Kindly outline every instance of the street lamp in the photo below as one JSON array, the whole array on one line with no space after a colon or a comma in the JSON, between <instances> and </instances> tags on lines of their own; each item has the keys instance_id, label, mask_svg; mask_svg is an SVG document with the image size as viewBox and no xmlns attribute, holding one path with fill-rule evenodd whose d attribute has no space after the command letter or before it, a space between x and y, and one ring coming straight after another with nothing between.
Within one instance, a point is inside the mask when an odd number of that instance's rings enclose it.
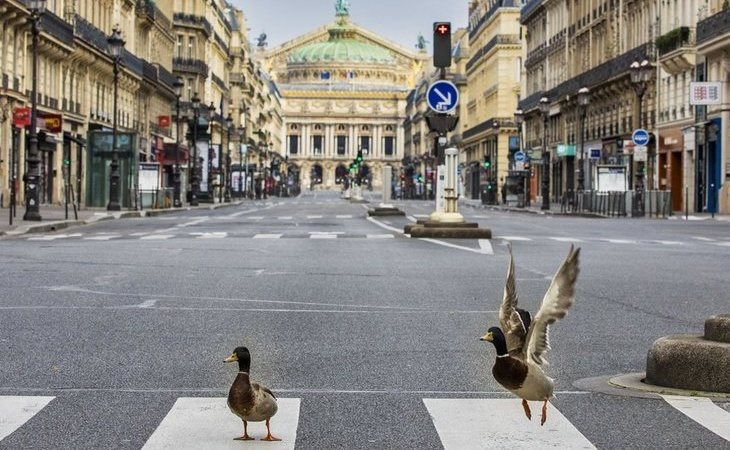
<instances>
[{"instance_id":1,"label":"street lamp","mask_svg":"<svg viewBox=\"0 0 730 450\"><path fill-rule=\"evenodd\" d=\"M239 186L239 194L243 199L248 189L248 150L246 153L246 162L245 173L243 170L243 145L245 145L245 127L239 126L238 130L239 136L239 180L238 178ZM246 186L245 191L243 183L244 173L246 177Z\"/></svg>"},{"instance_id":2,"label":"street lamp","mask_svg":"<svg viewBox=\"0 0 730 450\"><path fill-rule=\"evenodd\" d=\"M39 152L37 128L37 54L39 30L38 25L42 14L45 8L46 0L30 0L29 5L31 14L32 34L32 81L31 104L31 119L29 133L28 168L26 173L25 196L26 208L23 219L29 221L42 221L39 208L40 157Z\"/></svg>"},{"instance_id":3,"label":"street lamp","mask_svg":"<svg viewBox=\"0 0 730 450\"><path fill-rule=\"evenodd\" d=\"M198 159L197 134L198 130L199 115L200 99L197 92L193 94L191 102L193 113L193 127L191 137L192 137L193 155L191 183L191 195L190 206L198 206L199 204L198 200L199 186L200 179L198 173L197 167Z\"/></svg>"},{"instance_id":4,"label":"street lamp","mask_svg":"<svg viewBox=\"0 0 730 450\"><path fill-rule=\"evenodd\" d=\"M637 128L642 128L642 117L643 97L653 74L653 69L649 61L645 59L641 62L635 61L630 65L630 70L631 82L635 89L638 99L638 124ZM644 168L644 161L637 162L636 173L634 179L634 188L637 195L637 213L643 216Z\"/></svg>"},{"instance_id":5,"label":"street lamp","mask_svg":"<svg viewBox=\"0 0 730 450\"><path fill-rule=\"evenodd\" d=\"M227 135L226 157L225 160L225 169L223 178L224 188L223 186L224 194L224 201L227 203L231 203L230 180L231 175L230 170L230 155L231 133L233 121L233 116L229 113L225 120L226 121ZM221 165L223 162L221 159Z\"/></svg>"},{"instance_id":6,"label":"street lamp","mask_svg":"<svg viewBox=\"0 0 730 450\"><path fill-rule=\"evenodd\" d=\"M176 141L175 166L173 176L173 185L174 189L173 194L173 205L176 209L182 207L181 192L180 154L180 102L182 91L184 84L182 78L178 76L173 85L176 97L176 113L175 117L176 129Z\"/></svg>"},{"instance_id":7,"label":"street lamp","mask_svg":"<svg viewBox=\"0 0 730 450\"><path fill-rule=\"evenodd\" d=\"M550 106L550 100L546 97L542 97L539 101L539 107L543 120L543 158L542 195L542 210L550 210L550 156L548 148L548 141L547 137L548 125L548 117Z\"/></svg>"},{"instance_id":8,"label":"street lamp","mask_svg":"<svg viewBox=\"0 0 730 450\"><path fill-rule=\"evenodd\" d=\"M213 101L211 101L208 107L207 112L207 117L209 124L210 128L209 133L209 145L207 162L208 168L207 180L208 194L212 204L214 197L213 185L212 180L212 160L211 153L212 148L213 128L212 121L215 115L215 107Z\"/></svg>"},{"instance_id":9,"label":"street lamp","mask_svg":"<svg viewBox=\"0 0 730 450\"><path fill-rule=\"evenodd\" d=\"M581 122L580 127L580 157L579 162L578 185L578 191L582 192L585 188L584 155L585 122L587 109L591 99L590 89L584 87L579 89L577 98L580 109L580 118Z\"/></svg>"},{"instance_id":10,"label":"street lamp","mask_svg":"<svg viewBox=\"0 0 730 450\"><path fill-rule=\"evenodd\" d=\"M120 181L121 177L119 169L119 159L117 143L117 125L118 111L117 107L118 95L118 83L119 65L121 58L122 50L125 44L121 31L117 25L112 31L112 33L107 39L109 53L113 60L113 80L114 84L113 105L113 137L112 160L110 166L110 190L109 203L106 210L113 211L121 211L120 198Z\"/></svg>"},{"instance_id":11,"label":"street lamp","mask_svg":"<svg viewBox=\"0 0 730 450\"><path fill-rule=\"evenodd\" d=\"M524 121L524 113L522 109L517 109L514 114L514 120L518 130L519 151L524 151L523 146L522 128ZM524 206L530 206L530 188L531 170L527 170L525 186L525 193Z\"/></svg>"}]
</instances>

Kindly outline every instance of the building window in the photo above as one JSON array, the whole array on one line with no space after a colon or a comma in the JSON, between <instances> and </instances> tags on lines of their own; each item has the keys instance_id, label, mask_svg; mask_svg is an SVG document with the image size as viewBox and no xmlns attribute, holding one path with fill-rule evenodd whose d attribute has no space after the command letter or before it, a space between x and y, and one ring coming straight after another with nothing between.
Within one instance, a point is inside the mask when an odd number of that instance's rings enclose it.
<instances>
[{"instance_id":1,"label":"building window","mask_svg":"<svg viewBox=\"0 0 730 450\"><path fill-rule=\"evenodd\" d=\"M315 135L312 139L313 140L313 144L312 146L314 155L322 155L323 153L323 136L319 135Z\"/></svg>"},{"instance_id":2,"label":"building window","mask_svg":"<svg viewBox=\"0 0 730 450\"><path fill-rule=\"evenodd\" d=\"M297 135L289 135L288 138L288 143L289 153L290 155L294 155L298 154L299 144L299 136Z\"/></svg>"},{"instance_id":3,"label":"building window","mask_svg":"<svg viewBox=\"0 0 730 450\"><path fill-rule=\"evenodd\" d=\"M323 80L330 80L331 76L331 73L328 71L322 71L320 74L320 79Z\"/></svg>"},{"instance_id":4,"label":"building window","mask_svg":"<svg viewBox=\"0 0 730 450\"><path fill-rule=\"evenodd\" d=\"M387 156L393 156L394 154L395 142L395 137L391 136L387 136L385 137L384 138L384 155Z\"/></svg>"},{"instance_id":5,"label":"building window","mask_svg":"<svg viewBox=\"0 0 730 450\"><path fill-rule=\"evenodd\" d=\"M336 137L337 147L337 155L341 156L346 154L347 152L347 136L338 136Z\"/></svg>"},{"instance_id":6,"label":"building window","mask_svg":"<svg viewBox=\"0 0 730 450\"><path fill-rule=\"evenodd\" d=\"M187 58L188 58L192 59L194 56L194 52L195 38L191 35L188 39Z\"/></svg>"},{"instance_id":7,"label":"building window","mask_svg":"<svg viewBox=\"0 0 730 450\"><path fill-rule=\"evenodd\" d=\"M370 147L371 138L368 136L361 136L360 139L360 149L365 153L363 154L367 154L370 152L371 146Z\"/></svg>"},{"instance_id":8,"label":"building window","mask_svg":"<svg viewBox=\"0 0 730 450\"><path fill-rule=\"evenodd\" d=\"M176 52L176 57L181 58L183 57L183 44L184 36L182 35L177 35Z\"/></svg>"}]
</instances>

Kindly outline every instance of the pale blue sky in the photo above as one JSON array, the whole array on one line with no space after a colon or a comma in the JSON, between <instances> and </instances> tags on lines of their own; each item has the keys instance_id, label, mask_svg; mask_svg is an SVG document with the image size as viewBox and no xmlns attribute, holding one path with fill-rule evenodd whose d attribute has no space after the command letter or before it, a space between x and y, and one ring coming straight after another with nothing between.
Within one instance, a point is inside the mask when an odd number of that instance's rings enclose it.
<instances>
[{"instance_id":1,"label":"pale blue sky","mask_svg":"<svg viewBox=\"0 0 730 450\"><path fill-rule=\"evenodd\" d=\"M353 22L409 49L414 50L418 35L421 32L429 42L429 54L431 50L432 32L432 24L436 21L451 21L454 29L465 26L467 22L468 8L468 0L350 0L350 15ZM248 18L249 37L254 43L256 38L262 31L267 34L270 48L332 21L335 16L335 0L231 0L233 4L242 9Z\"/></svg>"}]
</instances>

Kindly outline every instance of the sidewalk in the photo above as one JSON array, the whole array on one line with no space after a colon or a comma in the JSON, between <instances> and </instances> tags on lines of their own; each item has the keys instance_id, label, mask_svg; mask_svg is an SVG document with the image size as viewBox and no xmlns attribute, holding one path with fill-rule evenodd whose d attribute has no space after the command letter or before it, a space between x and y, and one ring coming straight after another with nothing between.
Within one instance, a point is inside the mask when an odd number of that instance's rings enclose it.
<instances>
[{"instance_id":1,"label":"sidewalk","mask_svg":"<svg viewBox=\"0 0 730 450\"><path fill-rule=\"evenodd\" d=\"M197 207L191 207L160 209L148 209L139 211L125 210L118 212L108 212L103 208L85 208L77 212L78 220L75 218L73 208L69 206L67 220L64 206L56 205L42 205L40 209L41 221L24 221L23 216L25 209L25 205L18 205L16 215L13 219L13 225L9 225L10 208L0 208L0 236L9 235L18 235L30 233L39 233L64 229L69 227L93 223L104 220L111 220L127 218L134 218L153 217L161 215L192 210L210 210L241 205L243 201L237 200L230 203L201 204Z\"/></svg>"}]
</instances>

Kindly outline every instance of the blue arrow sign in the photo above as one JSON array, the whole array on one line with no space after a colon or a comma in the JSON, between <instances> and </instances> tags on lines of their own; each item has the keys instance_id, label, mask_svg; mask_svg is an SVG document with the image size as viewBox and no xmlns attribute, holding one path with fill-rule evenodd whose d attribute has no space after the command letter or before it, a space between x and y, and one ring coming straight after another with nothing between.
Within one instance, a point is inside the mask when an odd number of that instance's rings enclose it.
<instances>
[{"instance_id":1,"label":"blue arrow sign","mask_svg":"<svg viewBox=\"0 0 730 450\"><path fill-rule=\"evenodd\" d=\"M632 140L635 146L647 146L649 142L649 134L647 130L643 129L636 129L632 135Z\"/></svg>"},{"instance_id":2,"label":"blue arrow sign","mask_svg":"<svg viewBox=\"0 0 730 450\"><path fill-rule=\"evenodd\" d=\"M517 162L524 162L525 160L525 153L521 151L519 151L514 154L514 160Z\"/></svg>"},{"instance_id":3,"label":"blue arrow sign","mask_svg":"<svg viewBox=\"0 0 730 450\"><path fill-rule=\"evenodd\" d=\"M431 84L427 92L427 100L429 108L438 113L448 113L454 110L458 104L459 100L459 93L457 88L452 82L445 80L440 80Z\"/></svg>"}]
</instances>

